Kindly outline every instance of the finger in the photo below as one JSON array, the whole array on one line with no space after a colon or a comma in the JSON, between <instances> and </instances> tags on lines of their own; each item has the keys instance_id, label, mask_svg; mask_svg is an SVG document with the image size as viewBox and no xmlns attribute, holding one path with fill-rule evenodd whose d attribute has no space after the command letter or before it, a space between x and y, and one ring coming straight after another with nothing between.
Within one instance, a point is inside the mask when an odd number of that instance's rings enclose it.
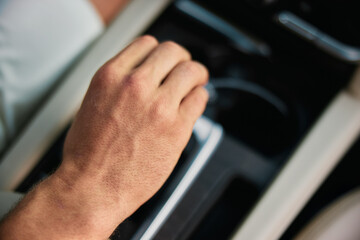
<instances>
[{"instance_id":1,"label":"finger","mask_svg":"<svg viewBox=\"0 0 360 240\"><path fill-rule=\"evenodd\" d=\"M204 85L207 83L209 74L205 66L197 62L193 61L186 61L180 63L173 69L160 87L161 90L173 100L179 104L182 100L195 86L200 85Z\"/></svg>"},{"instance_id":2,"label":"finger","mask_svg":"<svg viewBox=\"0 0 360 240\"><path fill-rule=\"evenodd\" d=\"M201 115L204 111L209 97L209 95L205 88L201 86L197 86L184 98L180 105L180 115L182 115L183 119L184 120L190 122L190 124L194 124L195 122Z\"/></svg>"},{"instance_id":3,"label":"finger","mask_svg":"<svg viewBox=\"0 0 360 240\"><path fill-rule=\"evenodd\" d=\"M189 52L179 45L173 42L164 42L157 47L145 60L135 71L144 73L140 75L146 75L151 83L153 87L159 87L159 86L163 80L176 65L180 62L190 60L191 56Z\"/></svg>"},{"instance_id":4,"label":"finger","mask_svg":"<svg viewBox=\"0 0 360 240\"><path fill-rule=\"evenodd\" d=\"M123 50L109 61L113 63L117 66L122 69L126 72L128 72L136 67L142 62L146 59L146 58L159 44L157 40L157 39L152 36L148 35L147 35L139 37L135 40Z\"/></svg>"}]
</instances>

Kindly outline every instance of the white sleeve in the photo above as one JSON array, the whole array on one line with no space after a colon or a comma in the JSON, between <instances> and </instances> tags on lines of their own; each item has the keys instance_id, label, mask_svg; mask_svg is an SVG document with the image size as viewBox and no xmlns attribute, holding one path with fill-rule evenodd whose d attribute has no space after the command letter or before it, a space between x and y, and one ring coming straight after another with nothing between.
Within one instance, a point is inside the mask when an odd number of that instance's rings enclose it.
<instances>
[{"instance_id":1,"label":"white sleeve","mask_svg":"<svg viewBox=\"0 0 360 240\"><path fill-rule=\"evenodd\" d=\"M87 0L0 0L0 150L13 137L58 78L72 62L104 29L103 23L93 7Z\"/></svg>"}]
</instances>

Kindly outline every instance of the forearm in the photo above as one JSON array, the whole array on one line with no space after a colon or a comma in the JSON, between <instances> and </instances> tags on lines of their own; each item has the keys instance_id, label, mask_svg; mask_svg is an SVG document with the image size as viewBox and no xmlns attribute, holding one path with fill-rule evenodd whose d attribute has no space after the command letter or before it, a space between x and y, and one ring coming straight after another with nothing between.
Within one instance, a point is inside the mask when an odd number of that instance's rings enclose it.
<instances>
[{"instance_id":1,"label":"forearm","mask_svg":"<svg viewBox=\"0 0 360 240\"><path fill-rule=\"evenodd\" d=\"M112 199L107 199L102 192L97 195L96 186L90 186L91 182L84 178L74 178L75 181L70 184L66 182L56 173L55 174L36 186L3 221L0 225L0 239L106 239L123 219L126 215L121 209L120 205Z\"/></svg>"}]
</instances>

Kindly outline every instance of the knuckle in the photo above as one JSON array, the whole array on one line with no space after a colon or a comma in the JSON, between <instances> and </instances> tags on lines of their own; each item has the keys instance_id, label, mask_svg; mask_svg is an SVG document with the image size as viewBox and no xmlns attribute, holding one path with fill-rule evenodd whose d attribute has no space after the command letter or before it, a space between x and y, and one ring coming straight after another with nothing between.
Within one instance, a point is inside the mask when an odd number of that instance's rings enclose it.
<instances>
[{"instance_id":1,"label":"knuckle","mask_svg":"<svg viewBox=\"0 0 360 240\"><path fill-rule=\"evenodd\" d=\"M191 106L191 112L195 112L195 113L206 107L206 104L208 100L208 94L206 90L202 87L197 87L196 90L195 88L191 94L191 97L189 98L189 102Z\"/></svg>"},{"instance_id":2,"label":"knuckle","mask_svg":"<svg viewBox=\"0 0 360 240\"><path fill-rule=\"evenodd\" d=\"M118 74L116 67L111 63L107 63L101 67L95 74L93 80L93 84L95 84L100 87L104 86L105 87L114 83L116 78L117 78Z\"/></svg>"},{"instance_id":3,"label":"knuckle","mask_svg":"<svg viewBox=\"0 0 360 240\"><path fill-rule=\"evenodd\" d=\"M198 75L202 73L203 71L202 67L197 62L191 61L181 62L181 70L185 72L186 74L193 75Z\"/></svg>"},{"instance_id":4,"label":"knuckle","mask_svg":"<svg viewBox=\"0 0 360 240\"><path fill-rule=\"evenodd\" d=\"M130 94L134 97L138 99L139 99L143 96L144 92L143 79L144 79L140 73L139 72L135 72L131 74L125 76L123 83L123 87L125 91L126 92Z\"/></svg>"},{"instance_id":5,"label":"knuckle","mask_svg":"<svg viewBox=\"0 0 360 240\"><path fill-rule=\"evenodd\" d=\"M170 111L167 107L167 106L164 100L156 100L151 109L151 116L155 121L160 123L162 124L171 120Z\"/></svg>"},{"instance_id":6,"label":"knuckle","mask_svg":"<svg viewBox=\"0 0 360 240\"><path fill-rule=\"evenodd\" d=\"M189 77L192 77L200 80L200 79L202 80L198 82L205 83L208 81L209 74L208 71L205 66L195 61L186 61L181 63L180 63L178 67L179 67L179 71L180 71L185 75Z\"/></svg>"},{"instance_id":7,"label":"knuckle","mask_svg":"<svg viewBox=\"0 0 360 240\"><path fill-rule=\"evenodd\" d=\"M138 40L139 41L143 44L146 45L158 45L158 40L153 36L149 35L146 35L139 37Z\"/></svg>"},{"instance_id":8,"label":"knuckle","mask_svg":"<svg viewBox=\"0 0 360 240\"><path fill-rule=\"evenodd\" d=\"M116 76L118 73L117 68L113 62L111 61L109 61L100 68L100 72L103 76L110 77Z\"/></svg>"},{"instance_id":9,"label":"knuckle","mask_svg":"<svg viewBox=\"0 0 360 240\"><path fill-rule=\"evenodd\" d=\"M202 74L202 76L205 80L207 82L209 78L209 72L205 65L202 64L198 62L195 62L198 66Z\"/></svg>"},{"instance_id":10,"label":"knuckle","mask_svg":"<svg viewBox=\"0 0 360 240\"><path fill-rule=\"evenodd\" d=\"M190 59L191 57L190 53L184 48L178 44L172 41L166 41L161 44L161 48L162 47L166 49L166 51L172 52L183 57L185 59Z\"/></svg>"},{"instance_id":11,"label":"knuckle","mask_svg":"<svg viewBox=\"0 0 360 240\"><path fill-rule=\"evenodd\" d=\"M181 49L181 48L178 44L173 41L166 41L161 44L162 47L172 51L180 51Z\"/></svg>"},{"instance_id":12,"label":"knuckle","mask_svg":"<svg viewBox=\"0 0 360 240\"><path fill-rule=\"evenodd\" d=\"M198 98L198 101L204 103L205 101L206 103L209 98L209 94L208 91L204 88L203 87L199 87L199 91L198 89L199 93L197 94Z\"/></svg>"},{"instance_id":13,"label":"knuckle","mask_svg":"<svg viewBox=\"0 0 360 240\"><path fill-rule=\"evenodd\" d=\"M202 77L207 80L209 76L209 73L207 68L202 64L198 62L194 61L193 63L195 64L197 69L198 69L199 73L201 76Z\"/></svg>"},{"instance_id":14,"label":"knuckle","mask_svg":"<svg viewBox=\"0 0 360 240\"><path fill-rule=\"evenodd\" d=\"M202 87L200 87L200 89L199 87L196 95L195 93L194 100L196 103L196 104L200 106L204 104L208 101L209 95L207 91L207 90Z\"/></svg>"}]
</instances>

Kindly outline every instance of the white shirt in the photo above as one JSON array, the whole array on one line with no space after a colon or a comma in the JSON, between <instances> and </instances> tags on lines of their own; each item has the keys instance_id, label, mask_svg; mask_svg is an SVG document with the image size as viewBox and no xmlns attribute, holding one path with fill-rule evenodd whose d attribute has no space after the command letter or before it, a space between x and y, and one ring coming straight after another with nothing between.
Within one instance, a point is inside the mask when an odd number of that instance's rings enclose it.
<instances>
[{"instance_id":1,"label":"white shirt","mask_svg":"<svg viewBox=\"0 0 360 240\"><path fill-rule=\"evenodd\" d=\"M59 77L82 51L103 31L104 25L92 5L86 0L0 0L0 152L9 141L13 139L39 105Z\"/></svg>"}]
</instances>

